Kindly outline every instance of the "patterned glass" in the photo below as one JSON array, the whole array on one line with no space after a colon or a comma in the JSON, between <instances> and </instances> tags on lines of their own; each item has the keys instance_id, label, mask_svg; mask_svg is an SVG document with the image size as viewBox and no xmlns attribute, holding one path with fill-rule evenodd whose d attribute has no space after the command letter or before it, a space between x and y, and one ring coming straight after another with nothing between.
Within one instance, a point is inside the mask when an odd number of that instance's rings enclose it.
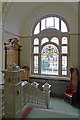
<instances>
[{"instance_id":1,"label":"patterned glass","mask_svg":"<svg viewBox=\"0 0 80 120\"><path fill-rule=\"evenodd\" d=\"M48 74L52 75L50 74L54 75L58 75L58 68L59 64L58 61L59 59L58 50L56 46L52 44L47 44L49 45L45 45L42 50L41 55L41 74L46 74L50 75Z\"/></svg>"}]
</instances>

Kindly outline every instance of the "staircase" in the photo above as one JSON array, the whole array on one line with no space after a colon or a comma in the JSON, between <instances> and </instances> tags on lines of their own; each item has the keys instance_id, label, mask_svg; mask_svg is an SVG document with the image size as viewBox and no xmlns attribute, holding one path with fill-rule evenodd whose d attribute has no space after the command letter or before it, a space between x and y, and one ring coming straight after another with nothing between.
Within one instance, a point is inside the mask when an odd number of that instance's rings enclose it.
<instances>
[{"instance_id":1,"label":"staircase","mask_svg":"<svg viewBox=\"0 0 80 120\"><path fill-rule=\"evenodd\" d=\"M43 91L41 91L38 87L39 84L35 82L34 81L31 85L30 83L25 81L23 83L21 80L21 73L25 70L21 69L18 69L20 70L5 70L1 72L3 72L5 81L4 86L4 114L3 118L22 118L23 114L24 114L28 107L33 107L48 108L49 106L50 93L50 89L51 85L50 85L47 83L46 83L41 87L43 87ZM8 68L11 69L13 68Z\"/></svg>"},{"instance_id":2,"label":"staircase","mask_svg":"<svg viewBox=\"0 0 80 120\"><path fill-rule=\"evenodd\" d=\"M39 84L34 81L34 82L30 84L31 83L24 81L23 83L21 80L21 74L24 70L23 69L13 70L10 65L10 67L9 70L4 70L2 71L4 75L4 81L5 79L4 88L4 114L3 118L26 118L26 113L27 111L30 112L26 109L31 108L33 108L29 115L28 114L27 118L76 118L79 116L76 114L72 114L74 113L70 114L69 112L64 112L64 111L62 112L59 110L56 111L55 109L47 109L49 108L50 98L50 87L52 86L47 83L46 83L41 87L43 87L43 91L41 91L38 87Z\"/></svg>"}]
</instances>

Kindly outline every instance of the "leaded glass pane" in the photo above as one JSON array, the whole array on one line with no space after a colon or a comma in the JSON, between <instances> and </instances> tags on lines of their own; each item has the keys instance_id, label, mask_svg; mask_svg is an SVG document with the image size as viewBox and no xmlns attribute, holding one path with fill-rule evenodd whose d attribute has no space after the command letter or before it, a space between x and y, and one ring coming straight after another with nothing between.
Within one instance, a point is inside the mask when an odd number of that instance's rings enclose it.
<instances>
[{"instance_id":1,"label":"leaded glass pane","mask_svg":"<svg viewBox=\"0 0 80 120\"><path fill-rule=\"evenodd\" d=\"M62 75L67 75L67 56L62 56Z\"/></svg>"},{"instance_id":2,"label":"leaded glass pane","mask_svg":"<svg viewBox=\"0 0 80 120\"><path fill-rule=\"evenodd\" d=\"M67 53L68 49L67 51L67 46L62 46L62 53Z\"/></svg>"},{"instance_id":3,"label":"leaded glass pane","mask_svg":"<svg viewBox=\"0 0 80 120\"><path fill-rule=\"evenodd\" d=\"M40 24L39 22L36 26L35 31L34 29L34 34L38 34L40 31Z\"/></svg>"},{"instance_id":4,"label":"leaded glass pane","mask_svg":"<svg viewBox=\"0 0 80 120\"><path fill-rule=\"evenodd\" d=\"M56 46L52 44L47 44L49 45L45 45L42 50L41 55L41 74L55 75L58 75L58 69L59 65L58 61L59 59L58 50Z\"/></svg>"},{"instance_id":5,"label":"leaded glass pane","mask_svg":"<svg viewBox=\"0 0 80 120\"><path fill-rule=\"evenodd\" d=\"M34 40L34 45L39 45L39 40L40 39L36 38Z\"/></svg>"},{"instance_id":6,"label":"leaded glass pane","mask_svg":"<svg viewBox=\"0 0 80 120\"><path fill-rule=\"evenodd\" d=\"M41 21L41 30L45 29L45 19L44 19L42 20Z\"/></svg>"},{"instance_id":7,"label":"leaded glass pane","mask_svg":"<svg viewBox=\"0 0 80 120\"><path fill-rule=\"evenodd\" d=\"M62 40L62 44L67 44L68 42L67 37L63 37Z\"/></svg>"},{"instance_id":8,"label":"leaded glass pane","mask_svg":"<svg viewBox=\"0 0 80 120\"><path fill-rule=\"evenodd\" d=\"M59 18L55 17L55 27L58 31L59 29Z\"/></svg>"},{"instance_id":9,"label":"leaded glass pane","mask_svg":"<svg viewBox=\"0 0 80 120\"><path fill-rule=\"evenodd\" d=\"M53 28L54 27L53 22L53 17L50 17L46 18L46 27L49 28Z\"/></svg>"},{"instance_id":10,"label":"leaded glass pane","mask_svg":"<svg viewBox=\"0 0 80 120\"><path fill-rule=\"evenodd\" d=\"M38 56L34 56L34 73L38 73Z\"/></svg>"},{"instance_id":11,"label":"leaded glass pane","mask_svg":"<svg viewBox=\"0 0 80 120\"><path fill-rule=\"evenodd\" d=\"M39 47L37 46L38 47L34 47L34 53L39 53Z\"/></svg>"},{"instance_id":12,"label":"leaded glass pane","mask_svg":"<svg viewBox=\"0 0 80 120\"><path fill-rule=\"evenodd\" d=\"M41 41L41 45L42 45L50 40L47 38L43 38Z\"/></svg>"},{"instance_id":13,"label":"leaded glass pane","mask_svg":"<svg viewBox=\"0 0 80 120\"><path fill-rule=\"evenodd\" d=\"M61 20L61 32L68 32L66 24L62 21L64 20Z\"/></svg>"},{"instance_id":14,"label":"leaded glass pane","mask_svg":"<svg viewBox=\"0 0 80 120\"><path fill-rule=\"evenodd\" d=\"M57 44L58 46L59 44L59 39L57 37L53 37L51 40L51 42L53 42Z\"/></svg>"}]
</instances>

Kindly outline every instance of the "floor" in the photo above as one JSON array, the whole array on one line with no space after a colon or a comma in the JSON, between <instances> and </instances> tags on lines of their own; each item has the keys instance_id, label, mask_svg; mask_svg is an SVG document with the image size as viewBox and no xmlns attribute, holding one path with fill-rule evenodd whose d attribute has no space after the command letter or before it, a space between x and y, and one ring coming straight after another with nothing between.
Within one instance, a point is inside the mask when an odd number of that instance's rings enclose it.
<instances>
[{"instance_id":1,"label":"floor","mask_svg":"<svg viewBox=\"0 0 80 120\"><path fill-rule=\"evenodd\" d=\"M79 110L80 105L79 107L80 104L76 105L70 105L69 101L67 99L65 102L63 98L61 98L51 97L50 99L50 103L49 108L51 109L40 109L36 108L32 109L32 110L28 116L27 118L79 118L80 114L79 115L80 112L80 108Z\"/></svg>"}]
</instances>

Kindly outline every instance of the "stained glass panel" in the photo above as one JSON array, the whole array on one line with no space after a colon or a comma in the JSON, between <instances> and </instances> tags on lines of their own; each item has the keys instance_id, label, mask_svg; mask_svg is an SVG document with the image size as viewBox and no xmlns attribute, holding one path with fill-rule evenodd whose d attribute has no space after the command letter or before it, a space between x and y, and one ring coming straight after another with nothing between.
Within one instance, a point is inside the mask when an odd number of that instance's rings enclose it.
<instances>
[{"instance_id":1,"label":"stained glass panel","mask_svg":"<svg viewBox=\"0 0 80 120\"><path fill-rule=\"evenodd\" d=\"M62 40L62 44L67 44L68 42L67 37L63 37Z\"/></svg>"},{"instance_id":2,"label":"stained glass panel","mask_svg":"<svg viewBox=\"0 0 80 120\"><path fill-rule=\"evenodd\" d=\"M34 73L38 73L38 56L34 56Z\"/></svg>"},{"instance_id":3,"label":"stained glass panel","mask_svg":"<svg viewBox=\"0 0 80 120\"><path fill-rule=\"evenodd\" d=\"M62 75L67 75L67 56L62 56Z\"/></svg>"},{"instance_id":4,"label":"stained glass panel","mask_svg":"<svg viewBox=\"0 0 80 120\"><path fill-rule=\"evenodd\" d=\"M34 40L34 45L39 45L39 40L40 39L36 38Z\"/></svg>"},{"instance_id":5,"label":"stained glass panel","mask_svg":"<svg viewBox=\"0 0 80 120\"><path fill-rule=\"evenodd\" d=\"M44 46L41 53L41 74L47 74L52 75L50 74L54 75L58 75L58 69L59 65L58 61L59 59L58 50L56 46L52 44L47 44L49 45Z\"/></svg>"},{"instance_id":6,"label":"stained glass panel","mask_svg":"<svg viewBox=\"0 0 80 120\"><path fill-rule=\"evenodd\" d=\"M50 40L47 38L43 38L41 41L41 45L42 45Z\"/></svg>"},{"instance_id":7,"label":"stained glass panel","mask_svg":"<svg viewBox=\"0 0 80 120\"><path fill-rule=\"evenodd\" d=\"M58 46L59 44L59 39L57 37L53 37L51 40L51 42L53 42L57 44Z\"/></svg>"}]
</instances>

